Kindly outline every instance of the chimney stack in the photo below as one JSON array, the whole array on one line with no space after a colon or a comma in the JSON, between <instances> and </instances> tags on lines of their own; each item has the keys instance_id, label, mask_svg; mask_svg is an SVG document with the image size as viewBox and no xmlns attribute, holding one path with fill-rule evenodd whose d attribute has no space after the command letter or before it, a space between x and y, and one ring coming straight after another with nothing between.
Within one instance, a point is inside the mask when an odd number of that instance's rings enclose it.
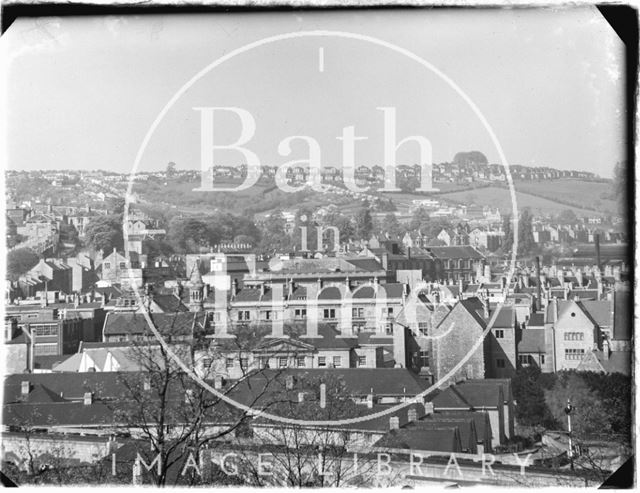
<instances>
[{"instance_id":1,"label":"chimney stack","mask_svg":"<svg viewBox=\"0 0 640 493\"><path fill-rule=\"evenodd\" d=\"M595 251L596 261L596 265L598 269L601 269L601 265L600 244L600 235L601 234L597 233L594 235Z\"/></svg>"},{"instance_id":2,"label":"chimney stack","mask_svg":"<svg viewBox=\"0 0 640 493\"><path fill-rule=\"evenodd\" d=\"M399 419L400 418L396 416L392 416L391 418L390 416L389 422L390 430L398 430L400 426Z\"/></svg>"},{"instance_id":3,"label":"chimney stack","mask_svg":"<svg viewBox=\"0 0 640 493\"><path fill-rule=\"evenodd\" d=\"M21 395L24 396L28 395L30 391L30 382L28 381L22 381L21 384Z\"/></svg>"},{"instance_id":4,"label":"chimney stack","mask_svg":"<svg viewBox=\"0 0 640 493\"><path fill-rule=\"evenodd\" d=\"M223 384L223 380L222 376L218 375L217 374L214 378L214 387L216 390L220 390L222 388Z\"/></svg>"},{"instance_id":5,"label":"chimney stack","mask_svg":"<svg viewBox=\"0 0 640 493\"><path fill-rule=\"evenodd\" d=\"M93 401L93 396L91 392L85 392L83 397L83 401L84 405L91 405Z\"/></svg>"},{"instance_id":6,"label":"chimney stack","mask_svg":"<svg viewBox=\"0 0 640 493\"><path fill-rule=\"evenodd\" d=\"M374 395L371 393L367 395L367 406L369 409L373 408L374 400Z\"/></svg>"},{"instance_id":7,"label":"chimney stack","mask_svg":"<svg viewBox=\"0 0 640 493\"><path fill-rule=\"evenodd\" d=\"M413 422L417 421L417 411L415 407L410 407L407 412L408 420L409 422Z\"/></svg>"},{"instance_id":8,"label":"chimney stack","mask_svg":"<svg viewBox=\"0 0 640 493\"><path fill-rule=\"evenodd\" d=\"M237 279L233 279L232 284L232 296L237 296L238 292L238 283Z\"/></svg>"},{"instance_id":9,"label":"chimney stack","mask_svg":"<svg viewBox=\"0 0 640 493\"><path fill-rule=\"evenodd\" d=\"M610 345L608 339L604 339L603 344L603 358L605 361L609 360L610 352Z\"/></svg>"},{"instance_id":10,"label":"chimney stack","mask_svg":"<svg viewBox=\"0 0 640 493\"><path fill-rule=\"evenodd\" d=\"M434 413L434 406L432 402L425 402L424 404L425 410L425 414L429 415Z\"/></svg>"}]
</instances>

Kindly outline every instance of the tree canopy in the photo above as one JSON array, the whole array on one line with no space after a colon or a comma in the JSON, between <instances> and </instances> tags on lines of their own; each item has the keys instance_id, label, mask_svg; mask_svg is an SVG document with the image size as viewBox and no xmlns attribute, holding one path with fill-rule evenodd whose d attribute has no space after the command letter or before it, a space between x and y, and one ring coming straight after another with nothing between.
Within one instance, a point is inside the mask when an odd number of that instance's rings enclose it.
<instances>
[{"instance_id":1,"label":"tree canopy","mask_svg":"<svg viewBox=\"0 0 640 493\"><path fill-rule=\"evenodd\" d=\"M21 248L8 252L7 257L7 275L10 280L17 280L19 276L25 274L39 262L40 258L35 252L28 248Z\"/></svg>"}]
</instances>

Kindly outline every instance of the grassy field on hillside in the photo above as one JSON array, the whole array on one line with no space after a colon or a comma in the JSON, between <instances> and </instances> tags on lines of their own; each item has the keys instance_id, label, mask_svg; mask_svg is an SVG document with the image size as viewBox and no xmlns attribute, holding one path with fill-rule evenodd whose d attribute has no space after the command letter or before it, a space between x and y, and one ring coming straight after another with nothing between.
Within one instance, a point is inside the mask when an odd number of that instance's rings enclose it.
<instances>
[{"instance_id":1,"label":"grassy field on hillside","mask_svg":"<svg viewBox=\"0 0 640 493\"><path fill-rule=\"evenodd\" d=\"M485 188L462 192L457 192L440 195L439 199L461 204L470 204L485 205L499 209L501 213L510 213L512 209L511 194L507 188L497 187L488 187ZM598 215L600 214L587 207L593 207L593 200L589 201L585 201L586 207L575 207L552 200L533 195L519 191L521 189L516 182L516 199L518 209L529 207L534 214L557 214L563 210L568 209L573 210L578 216L593 215ZM561 196L559 200L564 200ZM567 188L570 186L565 184Z\"/></svg>"},{"instance_id":2,"label":"grassy field on hillside","mask_svg":"<svg viewBox=\"0 0 640 493\"><path fill-rule=\"evenodd\" d=\"M515 182L516 190L537 195L543 196L552 200L560 200L568 202L577 207L592 207L607 213L615 213L618 209L618 204L606 196L611 193L612 185L608 182L598 182L563 179L558 180L538 182L529 182L519 181Z\"/></svg>"}]
</instances>

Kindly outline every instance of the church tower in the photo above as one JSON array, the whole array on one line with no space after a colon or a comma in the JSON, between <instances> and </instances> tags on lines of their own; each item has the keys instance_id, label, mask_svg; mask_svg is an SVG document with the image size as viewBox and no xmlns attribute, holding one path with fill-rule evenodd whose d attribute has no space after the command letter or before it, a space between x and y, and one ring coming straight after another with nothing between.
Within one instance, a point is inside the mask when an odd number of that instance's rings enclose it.
<instances>
[{"instance_id":1,"label":"church tower","mask_svg":"<svg viewBox=\"0 0 640 493\"><path fill-rule=\"evenodd\" d=\"M203 311L203 298L204 284L199 268L199 261L194 264L191 272L190 279L187 285L189 289L189 304L188 304L190 311L195 312Z\"/></svg>"}]
</instances>

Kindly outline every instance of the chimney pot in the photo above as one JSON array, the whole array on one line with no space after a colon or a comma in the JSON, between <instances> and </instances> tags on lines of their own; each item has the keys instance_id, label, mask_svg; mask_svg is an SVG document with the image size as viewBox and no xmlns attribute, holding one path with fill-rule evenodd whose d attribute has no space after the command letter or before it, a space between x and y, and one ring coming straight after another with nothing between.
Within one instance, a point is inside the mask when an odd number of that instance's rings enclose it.
<instances>
[{"instance_id":1,"label":"chimney pot","mask_svg":"<svg viewBox=\"0 0 640 493\"><path fill-rule=\"evenodd\" d=\"M374 395L372 394L368 394L367 397L367 406L369 409L373 408L374 400Z\"/></svg>"},{"instance_id":2,"label":"chimney pot","mask_svg":"<svg viewBox=\"0 0 640 493\"><path fill-rule=\"evenodd\" d=\"M287 375L285 381L286 389L289 390L293 389L294 385L294 377L291 375Z\"/></svg>"}]
</instances>

